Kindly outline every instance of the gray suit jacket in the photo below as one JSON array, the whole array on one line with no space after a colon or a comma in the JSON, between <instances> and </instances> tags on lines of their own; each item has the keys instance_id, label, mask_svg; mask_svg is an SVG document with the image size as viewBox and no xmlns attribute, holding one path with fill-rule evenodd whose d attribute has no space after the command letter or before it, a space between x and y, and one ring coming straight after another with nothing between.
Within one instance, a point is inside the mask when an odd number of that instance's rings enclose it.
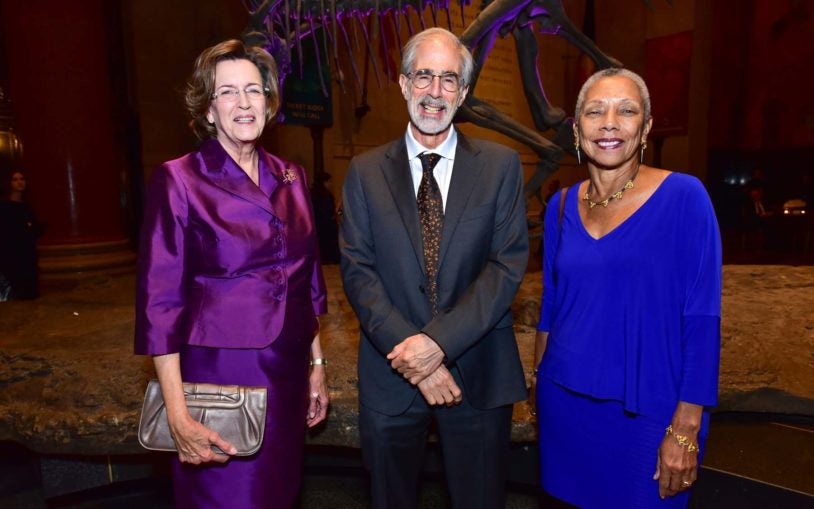
<instances>
[{"instance_id":1,"label":"gray suit jacket","mask_svg":"<svg viewBox=\"0 0 814 509\"><path fill-rule=\"evenodd\" d=\"M511 305L528 263L528 243L522 172L517 152L497 144L465 137L459 132L452 177L446 205L439 261L439 314L433 318L425 291L426 279L418 210L403 137L352 159L343 189L343 217L340 236L342 278L346 294L360 322L359 371L360 403L387 416L403 413L419 392L392 368L385 356L398 343L422 330L443 348L448 366L458 368L462 390L472 405L486 410L526 398L525 382L512 325Z\"/></svg>"}]
</instances>

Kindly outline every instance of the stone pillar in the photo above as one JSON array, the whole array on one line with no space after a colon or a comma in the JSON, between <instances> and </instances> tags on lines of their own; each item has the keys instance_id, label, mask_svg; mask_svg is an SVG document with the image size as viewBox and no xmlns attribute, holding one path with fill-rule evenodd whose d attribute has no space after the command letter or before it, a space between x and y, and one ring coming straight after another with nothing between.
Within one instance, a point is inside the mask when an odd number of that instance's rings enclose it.
<instances>
[{"instance_id":1,"label":"stone pillar","mask_svg":"<svg viewBox=\"0 0 814 509\"><path fill-rule=\"evenodd\" d=\"M39 219L47 224L40 242L40 265L43 279L60 278L96 272L118 272L132 270L135 257L124 229L122 182L126 180L127 166L121 122L116 101L126 101L115 90L114 75L123 63L121 43L109 44L121 35L117 32L119 3L100 0L23 2L15 0L0 0L0 35L5 52L5 68L17 131L25 148L22 164L28 175L29 198Z\"/></svg>"}]
</instances>

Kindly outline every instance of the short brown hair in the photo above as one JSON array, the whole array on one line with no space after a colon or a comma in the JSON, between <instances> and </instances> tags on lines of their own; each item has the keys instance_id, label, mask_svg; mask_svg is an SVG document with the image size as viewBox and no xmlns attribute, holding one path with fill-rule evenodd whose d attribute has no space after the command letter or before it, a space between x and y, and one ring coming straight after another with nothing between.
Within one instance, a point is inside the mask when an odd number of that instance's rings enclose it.
<instances>
[{"instance_id":1,"label":"short brown hair","mask_svg":"<svg viewBox=\"0 0 814 509\"><path fill-rule=\"evenodd\" d=\"M192 117L189 124L196 136L201 140L216 137L217 131L214 125L209 123L206 117L215 91L215 68L219 62L229 60L247 60L253 63L258 69L262 78L264 88L268 89L269 93L266 103L266 124L277 114L280 103L277 66L272 56L262 48L253 46L248 47L241 41L237 39L230 39L222 42L204 50L196 59L193 72L187 83L185 97L186 108Z\"/></svg>"}]
</instances>

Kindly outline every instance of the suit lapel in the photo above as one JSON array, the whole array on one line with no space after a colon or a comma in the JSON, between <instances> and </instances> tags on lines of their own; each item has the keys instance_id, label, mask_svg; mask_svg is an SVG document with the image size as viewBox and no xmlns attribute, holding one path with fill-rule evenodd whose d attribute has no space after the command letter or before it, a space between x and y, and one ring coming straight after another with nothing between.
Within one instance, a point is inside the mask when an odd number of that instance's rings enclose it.
<instances>
[{"instance_id":1,"label":"suit lapel","mask_svg":"<svg viewBox=\"0 0 814 509\"><path fill-rule=\"evenodd\" d=\"M276 190L280 188L284 173L288 170L286 162L258 147L259 158L260 188L263 193L270 199Z\"/></svg>"},{"instance_id":2,"label":"suit lapel","mask_svg":"<svg viewBox=\"0 0 814 509\"><path fill-rule=\"evenodd\" d=\"M452 236L465 209L482 169L482 164L477 158L479 151L459 130L452 175L445 208L443 230L439 256L439 268L443 265L444 256L448 250Z\"/></svg>"},{"instance_id":3,"label":"suit lapel","mask_svg":"<svg viewBox=\"0 0 814 509\"><path fill-rule=\"evenodd\" d=\"M383 163L383 174L407 232L422 271L424 270L423 244L420 229L420 222L412 178L408 161L405 141L403 137L392 144L386 152L386 157Z\"/></svg>"},{"instance_id":4,"label":"suit lapel","mask_svg":"<svg viewBox=\"0 0 814 509\"><path fill-rule=\"evenodd\" d=\"M229 193L239 198L250 202L272 214L275 214L271 207L270 199L246 174L225 151L217 140L212 139L204 141L199 150L203 157L207 175L212 183ZM271 160L268 160L271 167L272 178L274 178L274 165ZM263 158L266 154L260 149L259 157ZM264 175L267 179L270 175Z\"/></svg>"},{"instance_id":5,"label":"suit lapel","mask_svg":"<svg viewBox=\"0 0 814 509\"><path fill-rule=\"evenodd\" d=\"M302 188L308 193L307 182L296 182L302 173L299 169L282 159L265 151L259 146L258 151L260 155L260 163L259 168L261 173L260 188L262 194L264 194L268 209L276 218L285 223L287 218L300 213L298 209L298 198L299 194L295 189Z\"/></svg>"}]
</instances>

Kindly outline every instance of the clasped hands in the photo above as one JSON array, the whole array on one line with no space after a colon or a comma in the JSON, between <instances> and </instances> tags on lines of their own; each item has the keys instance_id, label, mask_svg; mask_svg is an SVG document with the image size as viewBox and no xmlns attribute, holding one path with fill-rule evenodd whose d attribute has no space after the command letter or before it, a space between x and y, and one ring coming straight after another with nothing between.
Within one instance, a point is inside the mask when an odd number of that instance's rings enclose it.
<instances>
[{"instance_id":1,"label":"clasped hands","mask_svg":"<svg viewBox=\"0 0 814 509\"><path fill-rule=\"evenodd\" d=\"M425 334L420 333L407 338L393 348L386 358L391 361L391 366L412 384L416 385L429 405L444 405L449 406L459 404L462 399L462 392L449 371L442 363L444 358L444 353L436 342Z\"/></svg>"}]
</instances>

